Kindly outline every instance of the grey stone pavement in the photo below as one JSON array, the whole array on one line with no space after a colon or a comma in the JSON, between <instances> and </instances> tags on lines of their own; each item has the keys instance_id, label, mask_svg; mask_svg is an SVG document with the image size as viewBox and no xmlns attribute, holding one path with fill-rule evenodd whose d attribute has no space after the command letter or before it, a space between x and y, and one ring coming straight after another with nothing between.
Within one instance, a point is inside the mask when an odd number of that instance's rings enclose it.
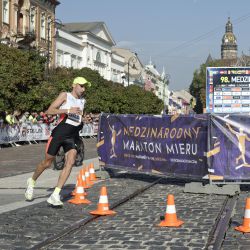
<instances>
[{"instance_id":1,"label":"grey stone pavement","mask_svg":"<svg viewBox=\"0 0 250 250\"><path fill-rule=\"evenodd\" d=\"M167 180L158 184L137 197L115 209L117 216L102 217L71 235L48 247L47 249L141 249L177 249L181 250L188 249L203 249L206 244L210 230L215 221L220 207L225 199L224 196L192 194L187 195L183 193L183 185L172 184ZM161 228L156 225L160 223L160 216L164 215L166 207L166 195L170 193L174 194L177 216L185 223L179 228Z\"/></svg>"},{"instance_id":2,"label":"grey stone pavement","mask_svg":"<svg viewBox=\"0 0 250 250\"><path fill-rule=\"evenodd\" d=\"M242 233L233 229L237 226L242 225L245 209L246 198L250 198L249 189L249 185L242 187L242 191L240 195L239 196L236 206L233 217L232 218L230 226L226 234L222 247L223 250L233 250L237 249L244 250L249 250L250 248L250 233Z\"/></svg>"},{"instance_id":3,"label":"grey stone pavement","mask_svg":"<svg viewBox=\"0 0 250 250\"><path fill-rule=\"evenodd\" d=\"M63 236L60 240L44 249L153 249L185 249L204 249L209 235L224 201L226 197L222 195L188 194L183 192L185 182L172 179L164 179L159 183L131 200L114 209L118 213L114 216L100 217L83 227L68 235ZM91 218L89 211L95 210L98 202L100 189L103 185L107 186L110 206L116 202L155 180L155 177L137 174L122 173L104 181L100 181L87 191L88 193L87 199L93 202L89 205L74 205L67 202L69 194L74 187L76 178L80 168L74 167L71 175L63 191L64 205L63 209L54 209L48 206L46 200L53 189L59 172L51 169L47 171L38 179L34 202L24 202L25 183L37 163L43 156L45 144L38 144L12 148L3 148L0 152L0 249L28 249L35 246L50 237L57 234L62 230L85 218ZM243 234L234 230L234 226L241 224L244 213L245 200L249 193L248 187L244 187L239 197L232 222L226 235L222 249L250 249L250 234ZM170 193L174 194L177 213L178 218L185 222L180 228L161 228L156 225L160 223L160 216L165 215L166 205L166 196ZM96 156L95 140L91 139L86 144L88 162L93 161L95 165L98 164Z\"/></svg>"},{"instance_id":4,"label":"grey stone pavement","mask_svg":"<svg viewBox=\"0 0 250 250\"><path fill-rule=\"evenodd\" d=\"M0 213L6 212L15 209L31 205L31 203L24 201L23 195L26 185L26 181L32 174L36 166L44 157L46 143L39 143L41 144L25 145L18 147L1 148L0 152ZM57 181L60 172L52 168L43 173L37 182L37 192L36 190L37 197L32 204L37 203L46 200ZM86 159L92 159L96 166L97 164L96 140L95 138L85 139L86 149ZM77 175L79 171L79 167L74 167L71 175L67 182L68 185L74 185ZM88 160L86 160L87 164Z\"/></svg>"},{"instance_id":5,"label":"grey stone pavement","mask_svg":"<svg viewBox=\"0 0 250 250\"><path fill-rule=\"evenodd\" d=\"M43 160L45 151L46 143L42 142L43 143L28 145L20 146L18 147L0 148L0 178L34 171L35 166L39 163L39 161ZM96 146L96 138L87 138L89 139L84 139L86 151L85 158L88 159L97 157Z\"/></svg>"}]
</instances>

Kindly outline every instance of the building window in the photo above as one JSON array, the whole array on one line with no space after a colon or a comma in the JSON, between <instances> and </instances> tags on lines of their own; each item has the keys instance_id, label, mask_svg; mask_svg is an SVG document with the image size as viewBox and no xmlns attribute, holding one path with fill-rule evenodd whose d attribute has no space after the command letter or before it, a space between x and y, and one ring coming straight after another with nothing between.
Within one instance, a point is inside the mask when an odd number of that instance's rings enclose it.
<instances>
[{"instance_id":1,"label":"building window","mask_svg":"<svg viewBox=\"0 0 250 250\"><path fill-rule=\"evenodd\" d=\"M35 25L36 11L35 7L32 7L30 13L30 32L33 32L34 34L35 30Z\"/></svg>"},{"instance_id":2,"label":"building window","mask_svg":"<svg viewBox=\"0 0 250 250\"><path fill-rule=\"evenodd\" d=\"M51 17L48 17L47 23L47 27L49 32L49 38L48 36L47 40L51 41L52 37L52 21Z\"/></svg>"},{"instance_id":3,"label":"building window","mask_svg":"<svg viewBox=\"0 0 250 250\"><path fill-rule=\"evenodd\" d=\"M40 26L41 38L44 39L45 39L45 32L46 34L45 29L45 15L46 14L42 13L41 18L41 28Z\"/></svg>"},{"instance_id":4,"label":"building window","mask_svg":"<svg viewBox=\"0 0 250 250\"><path fill-rule=\"evenodd\" d=\"M113 76L113 80L114 82L118 82L118 77L117 72L114 72Z\"/></svg>"},{"instance_id":5,"label":"building window","mask_svg":"<svg viewBox=\"0 0 250 250\"><path fill-rule=\"evenodd\" d=\"M77 68L80 69L81 65L81 58L79 56L77 59Z\"/></svg>"},{"instance_id":6,"label":"building window","mask_svg":"<svg viewBox=\"0 0 250 250\"><path fill-rule=\"evenodd\" d=\"M3 22L9 24L9 0L3 0Z\"/></svg>"},{"instance_id":7,"label":"building window","mask_svg":"<svg viewBox=\"0 0 250 250\"><path fill-rule=\"evenodd\" d=\"M57 67L63 66L63 52L61 51L57 51L56 65L59 66Z\"/></svg>"},{"instance_id":8,"label":"building window","mask_svg":"<svg viewBox=\"0 0 250 250\"><path fill-rule=\"evenodd\" d=\"M97 62L101 62L101 55L99 51L98 51L96 55L96 60Z\"/></svg>"},{"instance_id":9,"label":"building window","mask_svg":"<svg viewBox=\"0 0 250 250\"><path fill-rule=\"evenodd\" d=\"M75 69L76 67L76 57L75 56L71 56L71 67Z\"/></svg>"}]
</instances>

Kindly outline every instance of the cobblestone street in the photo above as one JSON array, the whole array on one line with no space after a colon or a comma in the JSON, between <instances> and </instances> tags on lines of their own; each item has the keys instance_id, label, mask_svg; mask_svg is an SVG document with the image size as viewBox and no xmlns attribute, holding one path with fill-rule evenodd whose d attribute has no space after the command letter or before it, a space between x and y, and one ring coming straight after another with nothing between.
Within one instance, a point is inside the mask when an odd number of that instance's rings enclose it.
<instances>
[{"instance_id":1,"label":"cobblestone street","mask_svg":"<svg viewBox=\"0 0 250 250\"><path fill-rule=\"evenodd\" d=\"M223 195L183 193L185 181L171 178L163 178L158 183L137 196L113 209L118 213L113 216L98 217L85 225L77 227L70 232L42 249L180 249L205 249L215 223L219 215L222 206L227 196ZM13 165L8 165L8 171L2 172L9 177L0 177L1 202L0 249L22 249L37 248L41 242L58 235L64 230L85 220L93 218L88 212L96 209L99 198L100 189L104 184L107 188L110 207L142 188L156 181L158 177L141 174L129 173L116 171L110 179L102 180L95 184L92 188L87 190L88 194L87 199L93 203L89 205L74 205L67 202L70 193L73 189L79 168L74 168L70 179L63 191L64 207L60 209L55 209L48 206L46 200L53 189L53 184L59 172L51 169L41 180L37 186L34 202L25 202L23 195L25 188L25 181L30 173L16 175L16 169L20 168L18 161L24 157L24 152L29 151L30 161L35 162L45 147L41 145L32 145L19 147ZM250 238L248 234L243 234L234 230L234 227L241 224L244 213L245 200L249 193L248 186L244 186L239 196L232 221L226 234L222 249L237 249L246 250L250 248ZM173 194L175 198L175 204L178 218L185 222L180 228L162 228L157 226L160 222L161 217L165 215L167 194ZM10 156L13 150L9 149L9 159L5 149L0 151L4 156L0 162L1 169L14 158ZM94 141L89 143L89 155L94 154Z\"/></svg>"},{"instance_id":2,"label":"cobblestone street","mask_svg":"<svg viewBox=\"0 0 250 250\"><path fill-rule=\"evenodd\" d=\"M72 249L78 248L89 249L192 249L203 249L207 241L210 230L215 221L220 207L226 197L213 195L187 195L183 193L183 187L178 185L172 184L167 181L161 184L158 184L149 190L116 209L117 215L108 217L101 217L94 222L66 238L49 247L49 249ZM179 228L162 228L157 226L160 222L160 216L164 215L166 207L166 195L170 193L175 195L176 208L178 216L185 223ZM117 187L117 195L120 195ZM113 199L115 194L111 192ZM138 181L134 181L133 184L138 183ZM113 183L118 180L112 180Z\"/></svg>"}]
</instances>

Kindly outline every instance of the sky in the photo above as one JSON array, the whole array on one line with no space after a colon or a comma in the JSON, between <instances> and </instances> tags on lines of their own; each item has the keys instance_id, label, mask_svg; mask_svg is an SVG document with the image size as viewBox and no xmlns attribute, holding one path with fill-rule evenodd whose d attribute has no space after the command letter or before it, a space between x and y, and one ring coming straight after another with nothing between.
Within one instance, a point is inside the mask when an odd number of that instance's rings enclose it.
<instances>
[{"instance_id":1,"label":"sky","mask_svg":"<svg viewBox=\"0 0 250 250\"><path fill-rule=\"evenodd\" d=\"M209 54L215 59L220 59L220 50L222 37L225 32L225 26L229 16L233 25L233 31L237 39L238 49L238 55L245 54L250 55L250 0L156 0L152 1L148 0L93 0L89 1L85 0L59 0L60 4L56 9L56 18L60 19L63 23L76 22L90 22L101 21L105 23L115 42L117 47L126 48L136 53L144 65L149 64L150 59L160 74L165 67L165 73L170 76L170 81L169 90L175 90L188 89L192 81L194 71L199 68L201 64L205 62Z\"/></svg>"}]
</instances>

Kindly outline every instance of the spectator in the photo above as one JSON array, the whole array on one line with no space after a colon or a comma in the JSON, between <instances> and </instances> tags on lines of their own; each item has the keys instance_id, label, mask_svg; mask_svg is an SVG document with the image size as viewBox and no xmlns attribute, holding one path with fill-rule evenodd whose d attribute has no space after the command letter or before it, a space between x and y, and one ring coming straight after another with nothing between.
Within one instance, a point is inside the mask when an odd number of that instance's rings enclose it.
<instances>
[{"instance_id":1,"label":"spectator","mask_svg":"<svg viewBox=\"0 0 250 250\"><path fill-rule=\"evenodd\" d=\"M8 112L6 110L6 114L5 121L8 123L6 124L13 125L15 123L15 119L14 119L13 115L12 115Z\"/></svg>"},{"instance_id":2,"label":"spectator","mask_svg":"<svg viewBox=\"0 0 250 250\"><path fill-rule=\"evenodd\" d=\"M5 111L1 111L0 114L0 124L4 124L5 122L5 118L6 116Z\"/></svg>"},{"instance_id":3,"label":"spectator","mask_svg":"<svg viewBox=\"0 0 250 250\"><path fill-rule=\"evenodd\" d=\"M32 122L35 123L37 123L37 120L38 114L35 112L32 113L33 118Z\"/></svg>"},{"instance_id":4,"label":"spectator","mask_svg":"<svg viewBox=\"0 0 250 250\"><path fill-rule=\"evenodd\" d=\"M44 117L47 115L45 113L41 111L37 117L36 118L38 123L44 123Z\"/></svg>"},{"instance_id":5,"label":"spectator","mask_svg":"<svg viewBox=\"0 0 250 250\"><path fill-rule=\"evenodd\" d=\"M14 120L14 124L19 124L20 123L19 119L21 118L21 111L17 110L15 111L14 112L13 116Z\"/></svg>"},{"instance_id":6,"label":"spectator","mask_svg":"<svg viewBox=\"0 0 250 250\"><path fill-rule=\"evenodd\" d=\"M28 121L30 120L28 120L29 114L29 112L25 112L20 118L19 121L20 123L24 123Z\"/></svg>"},{"instance_id":7,"label":"spectator","mask_svg":"<svg viewBox=\"0 0 250 250\"><path fill-rule=\"evenodd\" d=\"M30 122L33 122L34 117L33 117L31 113L28 118L29 123Z\"/></svg>"}]
</instances>

